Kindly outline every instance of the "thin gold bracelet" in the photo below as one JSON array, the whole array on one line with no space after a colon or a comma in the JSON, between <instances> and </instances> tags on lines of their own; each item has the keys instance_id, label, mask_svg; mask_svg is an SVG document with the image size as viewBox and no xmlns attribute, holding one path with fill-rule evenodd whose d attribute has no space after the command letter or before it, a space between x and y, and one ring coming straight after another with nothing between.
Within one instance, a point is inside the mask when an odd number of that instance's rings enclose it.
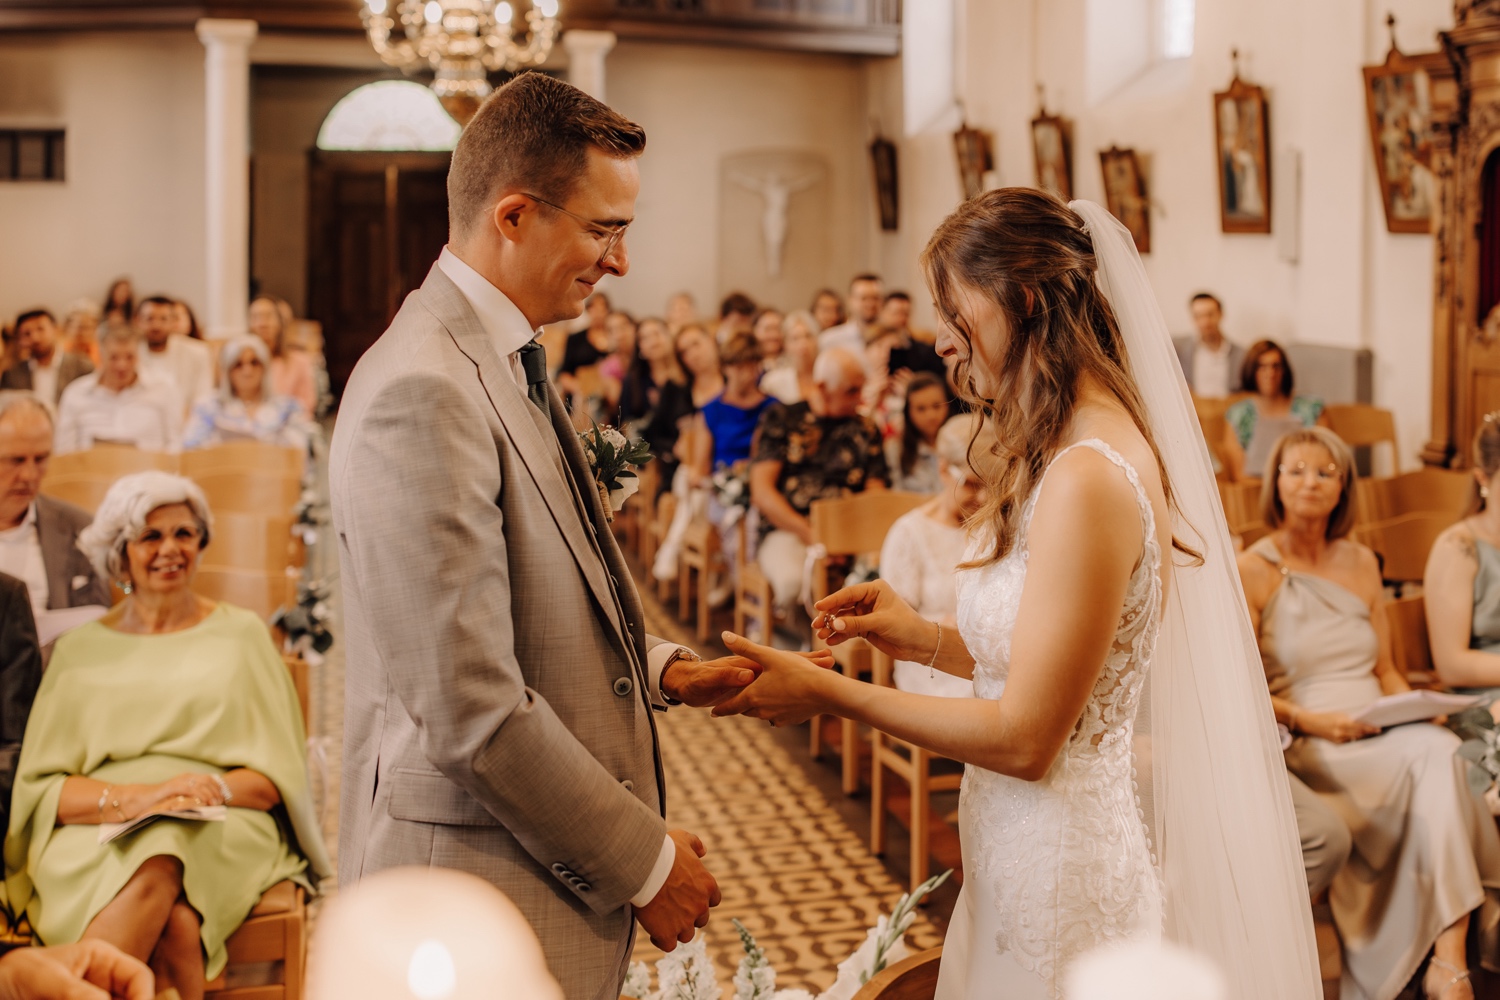
<instances>
[{"instance_id":1,"label":"thin gold bracelet","mask_svg":"<svg viewBox=\"0 0 1500 1000\"><path fill-rule=\"evenodd\" d=\"M942 632L942 627L940 622L936 623L937 629L937 640L932 657L928 664L930 680L935 677L935 664L941 644Z\"/></svg>"}]
</instances>

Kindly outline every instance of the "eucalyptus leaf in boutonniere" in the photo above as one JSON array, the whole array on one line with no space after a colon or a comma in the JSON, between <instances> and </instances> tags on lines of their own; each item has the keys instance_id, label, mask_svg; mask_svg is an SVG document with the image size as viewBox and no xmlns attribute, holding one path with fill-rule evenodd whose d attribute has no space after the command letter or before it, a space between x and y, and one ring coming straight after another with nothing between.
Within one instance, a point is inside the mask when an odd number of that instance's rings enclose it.
<instances>
[{"instance_id":1,"label":"eucalyptus leaf in boutonniere","mask_svg":"<svg viewBox=\"0 0 1500 1000\"><path fill-rule=\"evenodd\" d=\"M639 489L639 479L634 469L643 468L653 457L648 445L642 440L630 440L616 428L592 422L589 430L580 432L579 436L607 517L612 522L615 513L622 509L625 501Z\"/></svg>"}]
</instances>

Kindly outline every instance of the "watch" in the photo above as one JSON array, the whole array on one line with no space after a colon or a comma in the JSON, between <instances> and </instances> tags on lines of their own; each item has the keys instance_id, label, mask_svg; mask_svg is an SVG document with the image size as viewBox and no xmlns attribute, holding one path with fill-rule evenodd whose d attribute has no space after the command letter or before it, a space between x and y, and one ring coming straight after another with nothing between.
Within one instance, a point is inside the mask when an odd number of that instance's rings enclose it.
<instances>
[{"instance_id":1,"label":"watch","mask_svg":"<svg viewBox=\"0 0 1500 1000\"><path fill-rule=\"evenodd\" d=\"M671 665L680 660L687 660L691 662L702 662L702 658L696 652L680 645L663 666L660 676L664 678ZM683 702L670 696L659 681L658 685L664 702L669 706L681 706Z\"/></svg>"}]
</instances>

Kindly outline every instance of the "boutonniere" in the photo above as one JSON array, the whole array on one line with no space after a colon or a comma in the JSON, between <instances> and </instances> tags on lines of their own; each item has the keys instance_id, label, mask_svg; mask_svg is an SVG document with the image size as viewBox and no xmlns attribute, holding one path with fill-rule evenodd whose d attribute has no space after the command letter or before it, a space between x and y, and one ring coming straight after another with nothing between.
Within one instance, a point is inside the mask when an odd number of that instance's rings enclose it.
<instances>
[{"instance_id":1,"label":"boutonniere","mask_svg":"<svg viewBox=\"0 0 1500 1000\"><path fill-rule=\"evenodd\" d=\"M648 445L642 440L629 440L622 432L611 426L602 426L595 422L590 429L579 433L580 441L584 449L607 519L611 521L624 504L639 488L639 480L634 470L646 466L653 457Z\"/></svg>"}]
</instances>

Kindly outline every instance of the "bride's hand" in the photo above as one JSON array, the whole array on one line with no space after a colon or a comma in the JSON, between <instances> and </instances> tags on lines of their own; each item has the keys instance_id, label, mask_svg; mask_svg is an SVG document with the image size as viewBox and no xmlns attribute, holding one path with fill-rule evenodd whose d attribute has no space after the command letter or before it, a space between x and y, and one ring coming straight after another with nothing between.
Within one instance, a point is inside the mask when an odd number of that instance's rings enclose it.
<instances>
[{"instance_id":1,"label":"bride's hand","mask_svg":"<svg viewBox=\"0 0 1500 1000\"><path fill-rule=\"evenodd\" d=\"M920 616L883 579L844 588L817 602L814 606L820 613L812 622L819 639L831 647L855 637L863 638L894 659L926 663L935 650L936 634L933 624Z\"/></svg>"},{"instance_id":2,"label":"bride's hand","mask_svg":"<svg viewBox=\"0 0 1500 1000\"><path fill-rule=\"evenodd\" d=\"M717 717L741 714L769 721L774 725L792 725L829 711L829 686L839 677L829 669L834 663L828 651L818 651L813 655L776 649L754 643L738 635L725 631L722 638L731 653L754 661L761 666L760 676L742 691L713 708L711 713Z\"/></svg>"}]
</instances>

